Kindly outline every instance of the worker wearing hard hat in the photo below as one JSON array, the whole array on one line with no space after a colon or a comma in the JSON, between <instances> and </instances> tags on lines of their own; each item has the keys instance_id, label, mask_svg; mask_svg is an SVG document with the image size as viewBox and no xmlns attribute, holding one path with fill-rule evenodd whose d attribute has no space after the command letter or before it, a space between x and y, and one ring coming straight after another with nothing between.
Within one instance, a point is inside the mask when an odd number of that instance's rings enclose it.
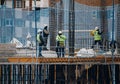
<instances>
[{"instance_id":1,"label":"worker wearing hard hat","mask_svg":"<svg viewBox=\"0 0 120 84\"><path fill-rule=\"evenodd\" d=\"M94 32L94 36L93 34L94 38L94 41L92 47L93 49L95 44L96 46L97 42L99 44L101 49L102 49L102 39L101 35L103 32L104 31L100 32L98 27L95 27Z\"/></svg>"},{"instance_id":2,"label":"worker wearing hard hat","mask_svg":"<svg viewBox=\"0 0 120 84\"><path fill-rule=\"evenodd\" d=\"M56 37L57 49L56 47L57 56L60 57L64 57L65 53L65 44L66 36L62 34L62 31L59 31L57 36Z\"/></svg>"},{"instance_id":3,"label":"worker wearing hard hat","mask_svg":"<svg viewBox=\"0 0 120 84\"><path fill-rule=\"evenodd\" d=\"M38 30L37 37L38 50L38 56L41 57L42 57L42 52L41 54L42 48L42 47L44 44L43 38L42 35L42 30Z\"/></svg>"}]
</instances>

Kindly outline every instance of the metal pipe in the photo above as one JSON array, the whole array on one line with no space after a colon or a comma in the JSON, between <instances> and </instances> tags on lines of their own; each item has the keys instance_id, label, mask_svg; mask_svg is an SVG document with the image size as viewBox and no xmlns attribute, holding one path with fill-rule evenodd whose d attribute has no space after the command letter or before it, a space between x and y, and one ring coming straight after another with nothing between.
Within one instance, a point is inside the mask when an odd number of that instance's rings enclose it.
<instances>
[{"instance_id":1,"label":"metal pipe","mask_svg":"<svg viewBox=\"0 0 120 84\"><path fill-rule=\"evenodd\" d=\"M74 5L74 0L69 0L69 56L74 56L74 42L75 38L74 36L75 32L74 34L75 30L75 18Z\"/></svg>"},{"instance_id":2,"label":"metal pipe","mask_svg":"<svg viewBox=\"0 0 120 84\"><path fill-rule=\"evenodd\" d=\"M34 14L35 26L35 39L37 36L37 26L36 13L36 0L34 0ZM36 40L36 58L37 56L37 38Z\"/></svg>"},{"instance_id":3,"label":"metal pipe","mask_svg":"<svg viewBox=\"0 0 120 84\"><path fill-rule=\"evenodd\" d=\"M115 70L114 57L114 51L115 51L113 47L112 47L111 51L112 55L112 66L111 64L112 72L112 83L115 84ZM114 0L112 0L113 10L112 15L113 13L112 22L112 41L114 41L115 40L114 35Z\"/></svg>"},{"instance_id":4,"label":"metal pipe","mask_svg":"<svg viewBox=\"0 0 120 84\"><path fill-rule=\"evenodd\" d=\"M67 74L68 76L67 71L67 65L65 65L65 73L64 71L65 79L65 84L68 84L68 78Z\"/></svg>"},{"instance_id":5,"label":"metal pipe","mask_svg":"<svg viewBox=\"0 0 120 84\"><path fill-rule=\"evenodd\" d=\"M11 40L14 36L15 38L15 15L14 6L14 2L15 4L14 0L12 0L12 11L13 15L12 13L13 20L12 29L12 37Z\"/></svg>"},{"instance_id":6,"label":"metal pipe","mask_svg":"<svg viewBox=\"0 0 120 84\"><path fill-rule=\"evenodd\" d=\"M54 84L56 84L56 65L54 65Z\"/></svg>"},{"instance_id":7,"label":"metal pipe","mask_svg":"<svg viewBox=\"0 0 120 84\"><path fill-rule=\"evenodd\" d=\"M97 78L96 76L97 80L96 83L97 81L97 84L100 84L98 82L99 80L99 67L100 66L96 65L97 69Z\"/></svg>"}]
</instances>

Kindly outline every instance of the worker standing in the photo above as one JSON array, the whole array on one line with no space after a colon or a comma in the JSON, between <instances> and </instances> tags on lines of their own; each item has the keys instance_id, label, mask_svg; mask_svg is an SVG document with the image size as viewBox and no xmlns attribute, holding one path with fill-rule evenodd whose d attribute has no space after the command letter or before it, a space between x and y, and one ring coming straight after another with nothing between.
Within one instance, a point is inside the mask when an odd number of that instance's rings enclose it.
<instances>
[{"instance_id":1,"label":"worker standing","mask_svg":"<svg viewBox=\"0 0 120 84\"><path fill-rule=\"evenodd\" d=\"M62 34L62 31L59 31L57 36L56 37L57 46L56 51L58 57L64 57L65 53L65 44L66 36Z\"/></svg>"},{"instance_id":2,"label":"worker standing","mask_svg":"<svg viewBox=\"0 0 120 84\"><path fill-rule=\"evenodd\" d=\"M48 27L45 23L45 26L43 30L43 33L44 45L43 49L46 50L48 50L47 47L48 36L49 34Z\"/></svg>"},{"instance_id":3,"label":"worker standing","mask_svg":"<svg viewBox=\"0 0 120 84\"><path fill-rule=\"evenodd\" d=\"M37 37L38 50L38 57L42 57L42 52L41 54L42 48L42 47L44 44L43 38L42 35L42 30L38 30Z\"/></svg>"},{"instance_id":4,"label":"worker standing","mask_svg":"<svg viewBox=\"0 0 120 84\"><path fill-rule=\"evenodd\" d=\"M100 47L101 51L103 49L102 46L102 37L101 36L103 32L104 31L100 32L98 27L95 27L94 33L93 37L94 35L94 41L92 47L93 49L95 44L96 45L98 43Z\"/></svg>"}]
</instances>

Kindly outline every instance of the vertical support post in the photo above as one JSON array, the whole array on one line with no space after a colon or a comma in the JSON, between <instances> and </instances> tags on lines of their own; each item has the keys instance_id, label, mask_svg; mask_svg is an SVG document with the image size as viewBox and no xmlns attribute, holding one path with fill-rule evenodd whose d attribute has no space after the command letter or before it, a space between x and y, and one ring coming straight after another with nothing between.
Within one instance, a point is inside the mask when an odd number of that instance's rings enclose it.
<instances>
[{"instance_id":1,"label":"vertical support post","mask_svg":"<svg viewBox=\"0 0 120 84\"><path fill-rule=\"evenodd\" d=\"M34 0L34 14L35 26L35 39L37 36L37 28L36 15L36 0ZM36 40L36 58L37 56L37 38Z\"/></svg>"},{"instance_id":2,"label":"vertical support post","mask_svg":"<svg viewBox=\"0 0 120 84\"><path fill-rule=\"evenodd\" d=\"M49 64L46 64L46 76L45 84L47 83L48 84L49 84Z\"/></svg>"},{"instance_id":3,"label":"vertical support post","mask_svg":"<svg viewBox=\"0 0 120 84\"><path fill-rule=\"evenodd\" d=\"M15 11L14 10L15 6L15 2L16 1L12 0L12 14L13 12L12 16L13 18L12 23L13 21L12 28L12 33L11 31L12 35L12 39L11 37L12 40L14 36L15 38L15 24L14 26L15 22Z\"/></svg>"},{"instance_id":4,"label":"vertical support post","mask_svg":"<svg viewBox=\"0 0 120 84\"><path fill-rule=\"evenodd\" d=\"M65 84L68 84L67 81L68 80L67 75L67 65L65 65L65 73L64 71L65 75Z\"/></svg>"},{"instance_id":5,"label":"vertical support post","mask_svg":"<svg viewBox=\"0 0 120 84\"><path fill-rule=\"evenodd\" d=\"M87 64L85 64L86 74L86 84L89 84L89 65Z\"/></svg>"},{"instance_id":6,"label":"vertical support post","mask_svg":"<svg viewBox=\"0 0 120 84\"><path fill-rule=\"evenodd\" d=\"M43 71L44 69L43 74L44 74L43 77L44 84L45 84L46 74L46 65L43 65L43 69L44 67Z\"/></svg>"},{"instance_id":7,"label":"vertical support post","mask_svg":"<svg viewBox=\"0 0 120 84\"><path fill-rule=\"evenodd\" d=\"M75 25L75 19L74 6L74 0L69 0L69 56L74 56L74 42L75 38L74 40L75 36L74 38Z\"/></svg>"},{"instance_id":8,"label":"vertical support post","mask_svg":"<svg viewBox=\"0 0 120 84\"><path fill-rule=\"evenodd\" d=\"M56 84L56 65L54 65L54 84Z\"/></svg>"},{"instance_id":9,"label":"vertical support post","mask_svg":"<svg viewBox=\"0 0 120 84\"><path fill-rule=\"evenodd\" d=\"M78 72L78 65L76 63L76 69L75 73L76 77L75 84L77 84Z\"/></svg>"},{"instance_id":10,"label":"vertical support post","mask_svg":"<svg viewBox=\"0 0 120 84\"><path fill-rule=\"evenodd\" d=\"M2 82L1 78L2 80L1 74L2 76L1 72L2 74L1 64L0 66L0 84L1 84L1 80Z\"/></svg>"},{"instance_id":11,"label":"vertical support post","mask_svg":"<svg viewBox=\"0 0 120 84\"><path fill-rule=\"evenodd\" d=\"M38 70L38 64L36 64L35 67L35 84L38 84L38 72L39 68Z\"/></svg>"},{"instance_id":12,"label":"vertical support post","mask_svg":"<svg viewBox=\"0 0 120 84\"><path fill-rule=\"evenodd\" d=\"M88 68L86 69L87 75L86 73L87 80L87 84L89 84L88 75Z\"/></svg>"},{"instance_id":13,"label":"vertical support post","mask_svg":"<svg viewBox=\"0 0 120 84\"><path fill-rule=\"evenodd\" d=\"M14 80L13 73L14 75L13 70L13 65L11 65L11 81L12 79L11 84L14 84L13 81Z\"/></svg>"},{"instance_id":14,"label":"vertical support post","mask_svg":"<svg viewBox=\"0 0 120 84\"><path fill-rule=\"evenodd\" d=\"M112 84L115 84L115 70L114 57L114 51L115 51L113 47L112 47L111 51L112 55L112 63L111 67L112 71ZM112 26L112 41L114 41L115 40L114 35L115 34L114 31L114 0L112 0L113 10L112 14L113 13Z\"/></svg>"},{"instance_id":15,"label":"vertical support post","mask_svg":"<svg viewBox=\"0 0 120 84\"><path fill-rule=\"evenodd\" d=\"M108 69L109 73L110 84L112 84L111 77L111 72L110 65L108 65Z\"/></svg>"},{"instance_id":16,"label":"vertical support post","mask_svg":"<svg viewBox=\"0 0 120 84\"><path fill-rule=\"evenodd\" d=\"M5 71L4 67L6 66L4 65L2 65L2 82L0 83L5 84L5 72L3 71Z\"/></svg>"},{"instance_id":17,"label":"vertical support post","mask_svg":"<svg viewBox=\"0 0 120 84\"><path fill-rule=\"evenodd\" d=\"M97 84L98 84L99 76L99 65L95 65L97 66Z\"/></svg>"},{"instance_id":18,"label":"vertical support post","mask_svg":"<svg viewBox=\"0 0 120 84\"><path fill-rule=\"evenodd\" d=\"M3 12L1 13L3 13L2 18L3 16L2 23L3 23L2 28L1 26L2 31L5 31L5 32L1 32L1 42L4 43L6 42L6 32L5 23L6 17L5 18L6 13L6 9L5 2L7 1L4 0L4 4L3 2L2 7Z\"/></svg>"}]
</instances>

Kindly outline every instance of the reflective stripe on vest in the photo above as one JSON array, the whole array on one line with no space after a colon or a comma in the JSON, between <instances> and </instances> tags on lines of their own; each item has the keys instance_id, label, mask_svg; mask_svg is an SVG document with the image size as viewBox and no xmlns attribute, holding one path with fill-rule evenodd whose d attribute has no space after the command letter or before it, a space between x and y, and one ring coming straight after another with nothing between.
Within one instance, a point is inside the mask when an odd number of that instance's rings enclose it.
<instances>
[{"instance_id":1,"label":"reflective stripe on vest","mask_svg":"<svg viewBox=\"0 0 120 84\"><path fill-rule=\"evenodd\" d=\"M98 34L98 31L95 31L94 34L94 40L101 40L101 35Z\"/></svg>"}]
</instances>

